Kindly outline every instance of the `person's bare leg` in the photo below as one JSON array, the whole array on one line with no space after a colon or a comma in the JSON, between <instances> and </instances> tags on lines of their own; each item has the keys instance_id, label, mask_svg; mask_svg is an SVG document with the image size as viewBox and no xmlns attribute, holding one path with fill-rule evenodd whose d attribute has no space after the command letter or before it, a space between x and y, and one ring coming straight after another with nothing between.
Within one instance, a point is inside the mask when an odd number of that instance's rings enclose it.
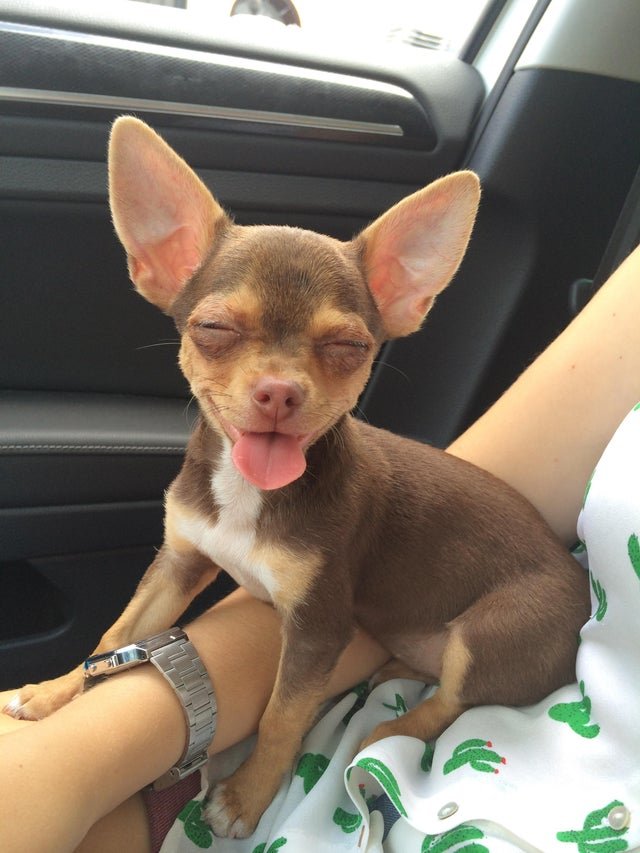
<instances>
[{"instance_id":1,"label":"person's bare leg","mask_svg":"<svg viewBox=\"0 0 640 853\"><path fill-rule=\"evenodd\" d=\"M120 832L127 832L127 850L136 853L149 849L144 811L133 803L117 808L176 761L183 750L186 732L181 707L172 689L155 668L142 666L108 679L44 720L32 724L13 721L11 729L0 741L0 801L12 820L0 822L0 849L21 853L25 851L70 851L76 849L87 835L84 849L94 851L122 850ZM254 731L273 687L280 649L280 620L273 608L239 590L186 628L214 683L218 704L218 729L210 752L219 752ZM386 660L386 652L365 634L358 634L341 659L328 690L331 696L368 676ZM118 808L112 818L101 820Z\"/></svg>"},{"instance_id":2,"label":"person's bare leg","mask_svg":"<svg viewBox=\"0 0 640 853\"><path fill-rule=\"evenodd\" d=\"M130 797L102 818L92 827L76 849L75 853L134 853L150 853L151 843L146 807L142 794L137 793Z\"/></svg>"}]
</instances>

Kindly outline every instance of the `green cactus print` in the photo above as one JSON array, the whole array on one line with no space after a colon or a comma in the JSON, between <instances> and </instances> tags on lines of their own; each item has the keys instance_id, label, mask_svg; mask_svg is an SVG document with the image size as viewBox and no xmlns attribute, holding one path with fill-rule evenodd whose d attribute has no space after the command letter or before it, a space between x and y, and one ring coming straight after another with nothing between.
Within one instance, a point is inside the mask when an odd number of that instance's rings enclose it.
<instances>
[{"instance_id":1,"label":"green cactus print","mask_svg":"<svg viewBox=\"0 0 640 853\"><path fill-rule=\"evenodd\" d=\"M354 832L362 825L362 816L359 812L355 813L348 812L341 807L337 807L332 818L333 822L340 827L345 834L349 834ZM360 793L369 810L377 798L375 795L367 797L364 783L358 786Z\"/></svg>"},{"instance_id":2,"label":"green cactus print","mask_svg":"<svg viewBox=\"0 0 640 853\"><path fill-rule=\"evenodd\" d=\"M572 843L577 846L577 853L621 853L628 849L628 842L621 837L628 831L628 827L621 829L614 829L607 823L607 816L614 807L622 805L619 801L613 801L606 806L590 813L585 818L582 830L570 830L557 833L558 841Z\"/></svg>"},{"instance_id":3,"label":"green cactus print","mask_svg":"<svg viewBox=\"0 0 640 853\"><path fill-rule=\"evenodd\" d=\"M192 800L185 805L176 818L183 822L185 835L196 846L202 849L207 849L212 847L213 843L213 834L211 829L208 825L202 818L202 811L203 807L201 802Z\"/></svg>"},{"instance_id":4,"label":"green cactus print","mask_svg":"<svg viewBox=\"0 0 640 853\"><path fill-rule=\"evenodd\" d=\"M352 707L345 715L342 720L343 724L347 725L355 713L363 707L369 693L369 685L367 681L364 681L353 687L350 692L355 693L357 698Z\"/></svg>"},{"instance_id":5,"label":"green cactus print","mask_svg":"<svg viewBox=\"0 0 640 853\"><path fill-rule=\"evenodd\" d=\"M308 794L319 780L329 765L329 759L322 754L305 753L301 757L295 771L295 775L301 777L303 781L303 787L305 794Z\"/></svg>"},{"instance_id":6,"label":"green cactus print","mask_svg":"<svg viewBox=\"0 0 640 853\"><path fill-rule=\"evenodd\" d=\"M253 853L274 853L283 847L287 842L287 838L281 837L272 842L268 848L266 846L266 841L256 846L252 852Z\"/></svg>"},{"instance_id":7,"label":"green cactus print","mask_svg":"<svg viewBox=\"0 0 640 853\"><path fill-rule=\"evenodd\" d=\"M495 774L499 773L499 769L492 765L499 764L506 765L506 759L492 749L493 745L491 741L487 741L480 739L469 739L458 745L454 750L451 758L443 765L443 774L448 774L467 764L476 771Z\"/></svg>"},{"instance_id":8,"label":"green cactus print","mask_svg":"<svg viewBox=\"0 0 640 853\"><path fill-rule=\"evenodd\" d=\"M606 614L608 606L606 592L598 580L590 573L591 586L598 602L598 606L594 616L597 622L602 620Z\"/></svg>"},{"instance_id":9,"label":"green cactus print","mask_svg":"<svg viewBox=\"0 0 640 853\"><path fill-rule=\"evenodd\" d=\"M401 793L397 781L392 773L386 765L378 759L365 757L359 760L356 766L361 767L372 775L381 784L387 795L397 810L401 815L406 817L407 813L401 801Z\"/></svg>"},{"instance_id":10,"label":"green cactus print","mask_svg":"<svg viewBox=\"0 0 640 853\"><path fill-rule=\"evenodd\" d=\"M419 853L446 853L455 849L455 853L491 853L485 845L475 843L486 836L479 828L463 824L451 830L439 835L426 835Z\"/></svg>"},{"instance_id":11,"label":"green cactus print","mask_svg":"<svg viewBox=\"0 0 640 853\"><path fill-rule=\"evenodd\" d=\"M407 713L407 706L404 699L400 694L396 693L395 696L395 706L387 703L382 703L384 707L389 709L395 711L397 718Z\"/></svg>"},{"instance_id":12,"label":"green cactus print","mask_svg":"<svg viewBox=\"0 0 640 853\"><path fill-rule=\"evenodd\" d=\"M352 813L346 811L340 807L337 807L333 815L333 822L342 829L345 834L349 834L354 832L362 825L362 815L359 813Z\"/></svg>"},{"instance_id":13,"label":"green cactus print","mask_svg":"<svg viewBox=\"0 0 640 853\"><path fill-rule=\"evenodd\" d=\"M579 686L582 697L582 701L557 704L551 707L548 712L550 718L556 721L567 724L575 733L584 738L591 739L597 737L600 732L600 726L590 721L591 711L591 701L585 693L584 681L580 681Z\"/></svg>"},{"instance_id":14,"label":"green cactus print","mask_svg":"<svg viewBox=\"0 0 640 853\"><path fill-rule=\"evenodd\" d=\"M633 534L629 537L628 544L628 554L633 568L638 578L640 579L640 543L637 534Z\"/></svg>"},{"instance_id":15,"label":"green cactus print","mask_svg":"<svg viewBox=\"0 0 640 853\"><path fill-rule=\"evenodd\" d=\"M428 772L432 769L433 760L435 749L434 745L430 742L426 742L424 751L421 760L420 765L420 769L424 772Z\"/></svg>"}]
</instances>

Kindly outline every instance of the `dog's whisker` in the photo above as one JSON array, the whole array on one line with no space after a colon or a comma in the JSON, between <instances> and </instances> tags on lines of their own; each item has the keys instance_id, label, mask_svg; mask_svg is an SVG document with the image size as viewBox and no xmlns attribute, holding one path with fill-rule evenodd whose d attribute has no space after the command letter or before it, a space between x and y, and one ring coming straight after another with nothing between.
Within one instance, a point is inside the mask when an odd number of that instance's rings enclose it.
<instances>
[{"instance_id":1,"label":"dog's whisker","mask_svg":"<svg viewBox=\"0 0 640 853\"><path fill-rule=\"evenodd\" d=\"M384 367L395 372L401 376L407 383L411 383L410 377L403 371L394 365L384 361L375 359L373 363L374 366L379 367Z\"/></svg>"},{"instance_id":2,"label":"dog's whisker","mask_svg":"<svg viewBox=\"0 0 640 853\"><path fill-rule=\"evenodd\" d=\"M184 415L186 420L190 419L189 418L189 413L191 407L195 402L197 406L197 401L195 395L191 395L185 406L184 411Z\"/></svg>"},{"instance_id":3,"label":"dog's whisker","mask_svg":"<svg viewBox=\"0 0 640 853\"><path fill-rule=\"evenodd\" d=\"M169 346L180 346L181 341L178 339L176 340L172 340L160 341L153 343L136 347L136 350L139 351L158 347Z\"/></svg>"},{"instance_id":4,"label":"dog's whisker","mask_svg":"<svg viewBox=\"0 0 640 853\"><path fill-rule=\"evenodd\" d=\"M357 404L352 411L357 414L360 419L366 423L370 423L369 419L363 409Z\"/></svg>"},{"instance_id":5,"label":"dog's whisker","mask_svg":"<svg viewBox=\"0 0 640 853\"><path fill-rule=\"evenodd\" d=\"M336 443L340 449L344 449L344 440L340 430L333 424L327 432Z\"/></svg>"}]
</instances>

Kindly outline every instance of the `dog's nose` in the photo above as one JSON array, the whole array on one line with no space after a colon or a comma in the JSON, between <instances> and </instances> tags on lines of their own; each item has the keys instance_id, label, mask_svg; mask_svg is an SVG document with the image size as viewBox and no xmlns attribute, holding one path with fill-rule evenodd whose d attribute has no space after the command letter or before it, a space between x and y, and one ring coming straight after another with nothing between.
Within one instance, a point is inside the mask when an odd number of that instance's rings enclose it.
<instances>
[{"instance_id":1,"label":"dog's nose","mask_svg":"<svg viewBox=\"0 0 640 853\"><path fill-rule=\"evenodd\" d=\"M252 396L254 402L262 414L279 422L295 413L304 400L304 390L297 382L269 377L262 377L256 384Z\"/></svg>"}]
</instances>

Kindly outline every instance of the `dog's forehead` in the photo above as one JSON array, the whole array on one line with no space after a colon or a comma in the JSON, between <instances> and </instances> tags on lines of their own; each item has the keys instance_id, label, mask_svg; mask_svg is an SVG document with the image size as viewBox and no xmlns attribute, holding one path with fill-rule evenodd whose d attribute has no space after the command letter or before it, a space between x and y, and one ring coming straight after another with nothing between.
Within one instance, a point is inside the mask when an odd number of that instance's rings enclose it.
<instances>
[{"instance_id":1,"label":"dog's forehead","mask_svg":"<svg viewBox=\"0 0 640 853\"><path fill-rule=\"evenodd\" d=\"M277 302L293 302L301 309L305 305L310 311L318 300L330 300L347 305L362 288L362 280L357 257L350 244L345 244L326 236L299 229L272 226L243 229L234 245L230 247L229 258L237 267L240 280L252 287L263 303L273 305ZM224 247L219 261L224 264Z\"/></svg>"},{"instance_id":2,"label":"dog's forehead","mask_svg":"<svg viewBox=\"0 0 640 853\"><path fill-rule=\"evenodd\" d=\"M261 323L278 334L306 328L320 307L330 306L339 311L358 314L375 322L375 310L364 280L359 249L356 243L343 243L330 237L305 230L280 226L234 226L217 245L177 305L182 316L188 315L198 303L212 295L231 296L239 291L252 294L251 303L259 313Z\"/></svg>"}]
</instances>

